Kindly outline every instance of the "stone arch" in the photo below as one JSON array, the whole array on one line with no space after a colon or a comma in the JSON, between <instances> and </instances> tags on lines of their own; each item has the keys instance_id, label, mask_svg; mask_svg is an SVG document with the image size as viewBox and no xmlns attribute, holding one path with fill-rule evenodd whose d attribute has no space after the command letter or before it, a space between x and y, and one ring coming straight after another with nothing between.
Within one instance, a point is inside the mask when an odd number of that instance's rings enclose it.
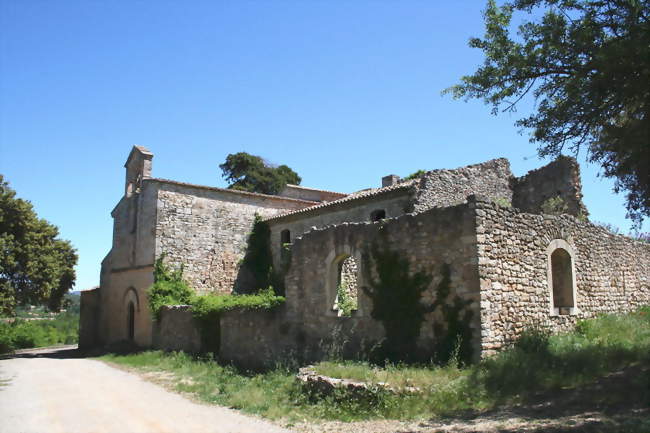
<instances>
[{"instance_id":1,"label":"stone arch","mask_svg":"<svg viewBox=\"0 0 650 433\"><path fill-rule=\"evenodd\" d=\"M335 294L332 306L332 310L336 312L338 317L346 315L341 304L344 300L340 298L345 297L348 303L351 302L353 306L352 311L358 310L359 272L359 266L355 257L349 254L340 254L334 261L334 265L331 270L335 271L335 279L331 279L336 282L334 292Z\"/></svg>"},{"instance_id":2,"label":"stone arch","mask_svg":"<svg viewBox=\"0 0 650 433\"><path fill-rule=\"evenodd\" d=\"M140 305L138 293L134 287L129 287L125 292L123 298L123 309L125 316L125 331L126 339L133 341L135 340L136 330L136 318L140 310Z\"/></svg>"},{"instance_id":3,"label":"stone arch","mask_svg":"<svg viewBox=\"0 0 650 433\"><path fill-rule=\"evenodd\" d=\"M555 239L550 242L546 252L547 258L547 281L549 289L550 307L550 314L554 316L557 315L572 315L577 314L578 310L577 305L577 292L575 268L575 255L574 248L566 241L562 239Z\"/></svg>"}]
</instances>

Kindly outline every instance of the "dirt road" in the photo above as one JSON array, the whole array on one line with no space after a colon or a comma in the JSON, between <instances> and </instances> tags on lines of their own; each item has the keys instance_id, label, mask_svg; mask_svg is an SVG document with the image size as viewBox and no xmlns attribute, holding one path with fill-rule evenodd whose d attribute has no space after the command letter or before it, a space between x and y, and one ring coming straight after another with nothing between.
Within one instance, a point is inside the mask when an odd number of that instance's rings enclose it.
<instances>
[{"instance_id":1,"label":"dirt road","mask_svg":"<svg viewBox=\"0 0 650 433\"><path fill-rule=\"evenodd\" d=\"M145 381L136 375L113 368L101 362L88 359L77 358L75 347L28 351L8 359L0 359L0 433L180 433L184 432L239 433L287 433L289 431L264 421L244 416L226 408L197 404L177 394L172 393L157 385Z\"/></svg>"}]
</instances>

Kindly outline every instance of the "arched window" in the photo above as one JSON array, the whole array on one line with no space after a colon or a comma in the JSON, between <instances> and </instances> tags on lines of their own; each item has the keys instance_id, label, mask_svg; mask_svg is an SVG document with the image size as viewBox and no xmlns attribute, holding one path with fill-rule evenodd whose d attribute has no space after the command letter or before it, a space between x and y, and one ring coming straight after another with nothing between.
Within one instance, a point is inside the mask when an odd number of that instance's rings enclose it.
<instances>
[{"instance_id":1,"label":"arched window","mask_svg":"<svg viewBox=\"0 0 650 433\"><path fill-rule=\"evenodd\" d=\"M291 234L289 230L287 229L281 231L280 236L281 242L281 246L291 243Z\"/></svg>"},{"instance_id":2,"label":"arched window","mask_svg":"<svg viewBox=\"0 0 650 433\"><path fill-rule=\"evenodd\" d=\"M351 316L353 311L357 310L358 306L358 268L356 260L351 255L343 255L336 260L337 279L336 296L334 301L333 310L336 311L338 316Z\"/></svg>"},{"instance_id":3,"label":"arched window","mask_svg":"<svg viewBox=\"0 0 650 433\"><path fill-rule=\"evenodd\" d=\"M373 222L379 221L386 218L386 213L384 209L378 209L371 212L370 217Z\"/></svg>"},{"instance_id":4,"label":"arched window","mask_svg":"<svg viewBox=\"0 0 650 433\"><path fill-rule=\"evenodd\" d=\"M576 313L576 291L572 248L567 242L560 239L552 241L547 252L548 256L548 280L552 304L551 307L551 314L556 315L567 315Z\"/></svg>"},{"instance_id":5,"label":"arched window","mask_svg":"<svg viewBox=\"0 0 650 433\"><path fill-rule=\"evenodd\" d=\"M135 306L133 302L129 301L127 309L127 336L128 340L133 341L135 333Z\"/></svg>"}]
</instances>

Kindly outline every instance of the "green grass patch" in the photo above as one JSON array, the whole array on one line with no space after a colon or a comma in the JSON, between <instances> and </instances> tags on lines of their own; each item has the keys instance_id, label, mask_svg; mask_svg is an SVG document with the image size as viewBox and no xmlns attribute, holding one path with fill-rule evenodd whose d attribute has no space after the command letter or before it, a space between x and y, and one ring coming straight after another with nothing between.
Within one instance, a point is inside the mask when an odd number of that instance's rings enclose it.
<instances>
[{"instance_id":1,"label":"green grass patch","mask_svg":"<svg viewBox=\"0 0 650 433\"><path fill-rule=\"evenodd\" d=\"M10 322L0 322L0 353L6 353L21 349L50 346L60 344L74 344L78 342L79 313L65 312L50 316L36 320L25 320L18 318L14 319Z\"/></svg>"},{"instance_id":2,"label":"green grass patch","mask_svg":"<svg viewBox=\"0 0 650 433\"><path fill-rule=\"evenodd\" d=\"M529 330L511 348L477 364L460 368L455 361L446 366L389 364L382 367L366 362L328 361L314 365L318 373L334 377L364 381L369 384L369 393L353 396L342 390L326 396L314 393L302 387L295 379L295 369L281 367L259 374L247 373L213 362L211 356L200 358L181 353L145 352L125 356L107 355L101 359L145 371L171 373L174 379L169 383L178 391L192 393L201 400L234 408L273 419L283 419L288 422L323 419L349 421L378 418L401 419L414 419L456 414L468 410L480 410L524 402L529 398L542 392L578 387L590 384L612 372L631 366L650 366L650 307L625 315L607 315L579 323L575 332L552 336L541 330ZM649 377L640 377L629 387L602 391L608 394L608 401L650 401ZM378 383L387 383L395 388L418 387L419 393L389 392Z\"/></svg>"}]
</instances>

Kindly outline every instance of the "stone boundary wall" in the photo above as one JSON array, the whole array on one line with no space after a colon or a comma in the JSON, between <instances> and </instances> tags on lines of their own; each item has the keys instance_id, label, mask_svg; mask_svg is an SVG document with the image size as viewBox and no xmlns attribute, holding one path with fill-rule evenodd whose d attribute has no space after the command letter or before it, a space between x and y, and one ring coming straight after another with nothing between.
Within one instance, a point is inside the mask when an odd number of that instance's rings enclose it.
<instances>
[{"instance_id":1,"label":"stone boundary wall","mask_svg":"<svg viewBox=\"0 0 650 433\"><path fill-rule=\"evenodd\" d=\"M429 171L420 178L414 206L415 212L421 212L431 208L452 206L466 202L467 195L480 195L495 199L501 199L509 203L512 199L512 191L510 185L512 175L509 162L506 158L499 158L482 163L454 169L444 169Z\"/></svg>"},{"instance_id":2,"label":"stone boundary wall","mask_svg":"<svg viewBox=\"0 0 650 433\"><path fill-rule=\"evenodd\" d=\"M582 201L582 191L579 165L573 157L561 156L554 161L545 166L529 172L524 176L513 180L513 189L512 206L528 213L541 213L541 206L546 200L559 196L566 202L568 208L566 214L588 217L588 212Z\"/></svg>"},{"instance_id":3,"label":"stone boundary wall","mask_svg":"<svg viewBox=\"0 0 650 433\"><path fill-rule=\"evenodd\" d=\"M384 338L383 325L371 317L372 302L362 290L358 291L358 309L349 317L339 317L333 308L336 295L338 260L348 255L354 257L358 265L358 287L369 285L364 270L364 255L368 253L373 242L384 240L391 251L398 251L410 262L410 273L421 271L432 276L431 283L423 295L421 303L431 305L435 298L435 289L442 279L442 266L449 263L451 270L451 293L472 302L469 307L474 313L471 325L477 350L480 336L479 311L479 287L476 257L475 219L473 205L467 204L453 207L434 209L418 214L409 214L375 223L346 223L312 231L295 240L292 247L291 260L286 277L286 304L275 313L228 313L223 316L221 326L221 355L227 360L268 365L286 358L308 362L320 360L334 353L349 359L369 350ZM433 326L436 315L429 313L424 320L418 345L424 357L432 355L434 337Z\"/></svg>"},{"instance_id":4,"label":"stone boundary wall","mask_svg":"<svg viewBox=\"0 0 650 433\"><path fill-rule=\"evenodd\" d=\"M240 271L240 263L243 258L255 216L267 217L307 206L307 202L280 200L275 197L267 197L257 194L237 194L216 189L202 188L163 182L158 182L160 186L158 194L156 229L156 258L165 253L170 264L184 265L184 277L192 287L200 293L231 293L234 288L243 287L252 284L251 277Z\"/></svg>"},{"instance_id":5,"label":"stone boundary wall","mask_svg":"<svg viewBox=\"0 0 650 433\"><path fill-rule=\"evenodd\" d=\"M191 353L198 353L203 349L202 340L199 326L194 319L191 312L191 307L187 305L177 305L173 306L162 306L160 313L159 320L154 322L152 347L156 349L168 351L183 351Z\"/></svg>"},{"instance_id":6,"label":"stone boundary wall","mask_svg":"<svg viewBox=\"0 0 650 433\"><path fill-rule=\"evenodd\" d=\"M99 325L100 303L101 299L99 289L94 289L80 292L80 307L79 330L79 349L88 349L96 346L100 344L99 339Z\"/></svg>"},{"instance_id":7,"label":"stone boundary wall","mask_svg":"<svg viewBox=\"0 0 650 433\"><path fill-rule=\"evenodd\" d=\"M481 330L483 355L488 355L510 343L528 326L539 325L557 332L572 329L578 319L593 317L600 313L627 312L650 303L650 245L624 236L614 235L601 227L581 221L570 215L555 216L530 214L502 207L490 202L476 201L478 257L481 292ZM577 313L573 315L551 315L552 296L548 281L548 245L555 239L560 239L568 244L574 255Z\"/></svg>"}]
</instances>

